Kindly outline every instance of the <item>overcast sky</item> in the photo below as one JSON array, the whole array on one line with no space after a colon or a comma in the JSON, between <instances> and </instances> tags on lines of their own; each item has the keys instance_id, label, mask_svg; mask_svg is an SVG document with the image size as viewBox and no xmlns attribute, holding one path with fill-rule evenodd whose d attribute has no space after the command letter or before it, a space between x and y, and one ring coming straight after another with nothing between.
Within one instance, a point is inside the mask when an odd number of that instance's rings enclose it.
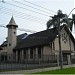
<instances>
[{"instance_id":1,"label":"overcast sky","mask_svg":"<svg viewBox=\"0 0 75 75\"><path fill-rule=\"evenodd\" d=\"M63 13L69 14L70 12L74 7L74 0L4 0L5 1L4 3L0 2L0 25L2 25L6 26L9 22L12 16L14 17L15 21L19 28L28 29L33 30L38 32L39 31L45 30L46 28L46 22L51 18L48 16L54 16L52 15L56 14L57 10L59 10L59 9L63 11ZM0 27L0 45L4 40L5 42L5 40L7 36L7 28L4 28ZM23 33L27 33L28 32L22 31L18 31L17 29L17 33L18 35ZM1 2L2 0L0 0Z\"/></svg>"}]
</instances>

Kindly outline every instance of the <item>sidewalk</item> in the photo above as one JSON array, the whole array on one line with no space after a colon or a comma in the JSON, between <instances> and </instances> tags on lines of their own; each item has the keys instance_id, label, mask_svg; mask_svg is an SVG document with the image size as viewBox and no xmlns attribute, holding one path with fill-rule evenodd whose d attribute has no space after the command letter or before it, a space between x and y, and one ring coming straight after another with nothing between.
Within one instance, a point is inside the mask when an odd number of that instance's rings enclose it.
<instances>
[{"instance_id":1,"label":"sidewalk","mask_svg":"<svg viewBox=\"0 0 75 75\"><path fill-rule=\"evenodd\" d=\"M53 70L60 69L60 67L49 67L51 68L46 68L38 69L28 70L24 70L12 71L4 72L0 72L0 74L29 74L39 72L48 71ZM70 64L72 65L64 65L63 68L75 67L75 64Z\"/></svg>"}]
</instances>

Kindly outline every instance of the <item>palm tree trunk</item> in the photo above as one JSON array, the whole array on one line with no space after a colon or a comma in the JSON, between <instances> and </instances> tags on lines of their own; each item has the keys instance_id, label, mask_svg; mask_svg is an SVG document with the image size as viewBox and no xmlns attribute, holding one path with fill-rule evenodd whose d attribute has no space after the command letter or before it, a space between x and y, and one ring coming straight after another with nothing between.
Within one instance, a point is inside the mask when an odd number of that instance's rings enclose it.
<instances>
[{"instance_id":1,"label":"palm tree trunk","mask_svg":"<svg viewBox=\"0 0 75 75\"><path fill-rule=\"evenodd\" d=\"M59 47L59 52L60 64L60 68L63 69L63 65L62 52L61 47L61 43L60 30L60 19L58 19L58 35Z\"/></svg>"}]
</instances>

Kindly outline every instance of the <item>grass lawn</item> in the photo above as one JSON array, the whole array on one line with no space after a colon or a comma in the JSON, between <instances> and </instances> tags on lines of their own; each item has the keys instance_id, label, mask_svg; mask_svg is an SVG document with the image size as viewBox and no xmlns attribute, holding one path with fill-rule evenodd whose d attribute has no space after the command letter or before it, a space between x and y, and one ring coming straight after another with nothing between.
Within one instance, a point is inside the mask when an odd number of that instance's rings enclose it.
<instances>
[{"instance_id":1,"label":"grass lawn","mask_svg":"<svg viewBox=\"0 0 75 75\"><path fill-rule=\"evenodd\" d=\"M71 68L67 68L60 70L54 70L43 72L39 72L35 74L75 74L75 68L73 67Z\"/></svg>"}]
</instances>

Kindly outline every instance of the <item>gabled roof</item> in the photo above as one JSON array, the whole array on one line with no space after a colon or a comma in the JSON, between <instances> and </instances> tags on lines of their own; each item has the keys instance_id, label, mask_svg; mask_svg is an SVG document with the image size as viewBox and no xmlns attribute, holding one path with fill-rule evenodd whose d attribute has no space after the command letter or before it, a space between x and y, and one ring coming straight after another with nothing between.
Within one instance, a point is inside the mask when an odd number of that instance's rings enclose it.
<instances>
[{"instance_id":1,"label":"gabled roof","mask_svg":"<svg viewBox=\"0 0 75 75\"><path fill-rule=\"evenodd\" d=\"M1 45L1 47L7 46L7 41L4 41Z\"/></svg>"},{"instance_id":2,"label":"gabled roof","mask_svg":"<svg viewBox=\"0 0 75 75\"><path fill-rule=\"evenodd\" d=\"M51 28L53 29L50 29L39 32L29 35L27 38L23 39L22 40L20 43L19 42L15 48L16 49L18 49L30 47L43 45L47 45L54 40L57 34L57 30L55 28Z\"/></svg>"},{"instance_id":3,"label":"gabled roof","mask_svg":"<svg viewBox=\"0 0 75 75\"><path fill-rule=\"evenodd\" d=\"M67 33L71 39L74 44L75 44L75 40L71 32L66 25L64 28Z\"/></svg>"},{"instance_id":4,"label":"gabled roof","mask_svg":"<svg viewBox=\"0 0 75 75\"><path fill-rule=\"evenodd\" d=\"M56 37L58 34L58 32L56 28L51 28L53 29L50 29L39 32L32 34L29 35L25 33L17 36L17 45L14 49L14 50L17 49L30 48L28 47L40 46L41 44L41 46L45 45L49 45L52 41L53 43L53 41ZM75 41L73 36L67 26L64 25L60 27L62 31L63 26L65 30L70 37L74 43L75 45ZM5 42L1 45L1 47L6 46L7 46L7 41L3 41Z\"/></svg>"},{"instance_id":5,"label":"gabled roof","mask_svg":"<svg viewBox=\"0 0 75 75\"><path fill-rule=\"evenodd\" d=\"M22 39L24 37L28 34L27 33L23 33L23 34L17 36L17 43L19 43ZM1 45L1 47L7 46L7 41L4 41Z\"/></svg>"},{"instance_id":6,"label":"gabled roof","mask_svg":"<svg viewBox=\"0 0 75 75\"><path fill-rule=\"evenodd\" d=\"M27 38L21 40L17 45L14 50L16 49L20 49L32 47L45 45L49 45L52 41L53 43L53 41L56 37L58 34L58 32L56 28L54 28L46 30L39 32L29 35ZM62 30L63 26L68 35L70 35L71 38L74 43L75 43L73 35L71 33L67 27L67 26L64 25L60 27L61 29L59 30Z\"/></svg>"},{"instance_id":7,"label":"gabled roof","mask_svg":"<svg viewBox=\"0 0 75 75\"><path fill-rule=\"evenodd\" d=\"M17 36L17 43L18 43L27 35L29 34L26 33L24 33Z\"/></svg>"}]
</instances>

